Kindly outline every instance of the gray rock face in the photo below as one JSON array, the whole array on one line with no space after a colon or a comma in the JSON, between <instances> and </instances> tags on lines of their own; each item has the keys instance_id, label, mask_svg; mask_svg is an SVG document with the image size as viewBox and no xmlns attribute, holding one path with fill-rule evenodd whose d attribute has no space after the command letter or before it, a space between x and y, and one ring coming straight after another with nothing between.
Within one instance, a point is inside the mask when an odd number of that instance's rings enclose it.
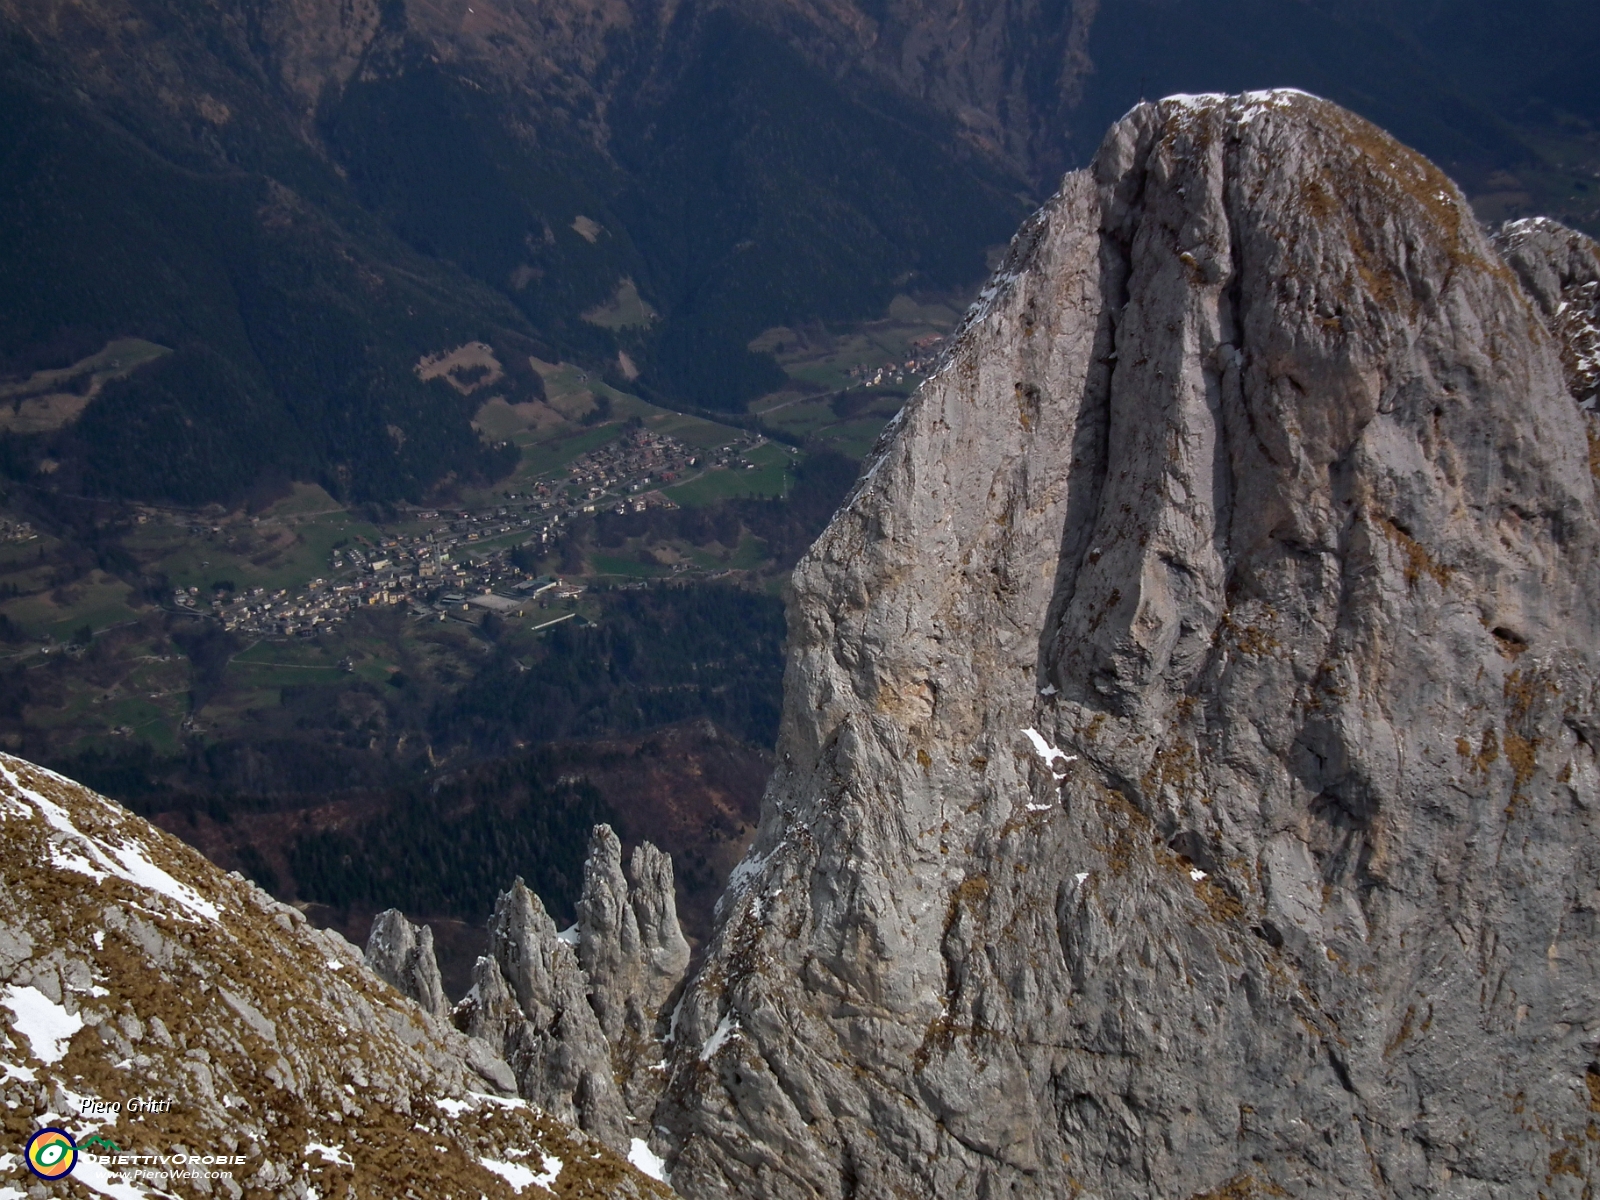
<instances>
[{"instance_id":1,"label":"gray rock face","mask_svg":"<svg viewBox=\"0 0 1600 1200\"><path fill-rule=\"evenodd\" d=\"M1570 392L1587 412L1594 412L1600 392L1600 248L1586 236L1547 218L1532 218L1508 223L1496 233L1495 242L1536 306L1542 321L1556 339Z\"/></svg>"},{"instance_id":2,"label":"gray rock face","mask_svg":"<svg viewBox=\"0 0 1600 1200\"><path fill-rule=\"evenodd\" d=\"M679 1006L669 1088L658 1113L675 1188L688 1197L1518 1197L1579 1197L1600 1171L1600 980L1597 976L1597 502L1583 416L1569 394L1559 343L1453 185L1431 165L1354 116L1297 92L1141 105L1024 229L941 369L884 434L855 493L796 572L779 762L756 841L725 896L710 957Z\"/></svg>"},{"instance_id":3,"label":"gray rock face","mask_svg":"<svg viewBox=\"0 0 1600 1200\"><path fill-rule=\"evenodd\" d=\"M498 900L489 924L491 955L477 960L471 990L454 1011L458 1028L496 1048L515 1073L520 1094L560 1120L568 1121L625 1152L630 1142L626 1112L612 1072L609 1045L588 1000L586 980L572 947L562 940L541 901L519 879Z\"/></svg>"},{"instance_id":4,"label":"gray rock face","mask_svg":"<svg viewBox=\"0 0 1600 1200\"><path fill-rule=\"evenodd\" d=\"M620 841L609 826L599 824L591 837L577 922L577 954L588 979L590 1001L610 1046L615 1072L622 1084L630 1113L648 1124L665 1079L658 1065L663 1059L661 1013L685 974L691 953L676 916L673 874L670 857L648 842L635 847L624 877Z\"/></svg>"},{"instance_id":5,"label":"gray rock face","mask_svg":"<svg viewBox=\"0 0 1600 1200\"><path fill-rule=\"evenodd\" d=\"M559 934L540 900L519 880L499 898L489 926L491 954L476 964L472 989L456 1010L457 1025L501 1054L515 1071L519 1093L558 1117L574 1123L625 1152L633 1139L630 1117L646 1132L664 1082L664 1007L682 981L690 952L677 920L671 858L648 843L636 847L624 874L620 841L609 826L599 824L592 833L575 928Z\"/></svg>"},{"instance_id":6,"label":"gray rock face","mask_svg":"<svg viewBox=\"0 0 1600 1200\"><path fill-rule=\"evenodd\" d=\"M677 917L673 868L670 855L646 841L636 846L630 856L628 872L631 885L630 902L639 928L641 960L631 1002L641 1014L660 1013L682 981L690 962L690 948Z\"/></svg>"},{"instance_id":7,"label":"gray rock face","mask_svg":"<svg viewBox=\"0 0 1600 1200\"><path fill-rule=\"evenodd\" d=\"M638 921L629 902L629 887L623 871L621 842L609 826L599 824L592 832L585 866L581 898L577 907L577 953L589 982L591 1002L604 1033L614 1044L621 1036L625 1025L627 1001L642 958Z\"/></svg>"},{"instance_id":8,"label":"gray rock face","mask_svg":"<svg viewBox=\"0 0 1600 1200\"><path fill-rule=\"evenodd\" d=\"M398 909L388 909L374 919L364 955L365 963L382 978L433 1016L444 1017L449 1010L434 952L432 927L412 925Z\"/></svg>"}]
</instances>

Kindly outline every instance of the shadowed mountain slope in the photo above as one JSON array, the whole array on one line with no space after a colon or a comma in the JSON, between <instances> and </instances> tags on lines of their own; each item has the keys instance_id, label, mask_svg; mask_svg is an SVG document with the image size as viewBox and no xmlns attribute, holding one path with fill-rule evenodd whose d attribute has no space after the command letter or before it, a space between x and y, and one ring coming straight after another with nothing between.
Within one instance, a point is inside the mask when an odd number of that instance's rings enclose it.
<instances>
[{"instance_id":1,"label":"shadowed mountain slope","mask_svg":"<svg viewBox=\"0 0 1600 1200\"><path fill-rule=\"evenodd\" d=\"M1578 66L1600 33L1592 7L1548 0L1508 21L1484 0L1379 5L1249 0L1012 0L996 5L691 0L674 5L570 0L321 5L272 0L226 9L193 0L5 0L0 5L0 99L12 134L0 154L0 375L67 366L134 336L174 352L114 382L57 431L5 434L0 465L36 487L191 502L235 497L260 477L314 479L338 495L391 501L508 469L508 454L476 439L466 398L413 372L419 358L481 339L506 363L569 357L627 383L671 404L735 411L783 380L775 361L747 344L769 326L876 316L897 292L966 287L1036 196L1091 154L1102 129L1143 95L1294 84L1328 96L1397 131L1510 213L1544 197L1593 222L1589 175L1600 155ZM609 328L583 318L631 286L657 318ZM516 371L512 402L539 394L537 375Z\"/></svg>"}]
</instances>

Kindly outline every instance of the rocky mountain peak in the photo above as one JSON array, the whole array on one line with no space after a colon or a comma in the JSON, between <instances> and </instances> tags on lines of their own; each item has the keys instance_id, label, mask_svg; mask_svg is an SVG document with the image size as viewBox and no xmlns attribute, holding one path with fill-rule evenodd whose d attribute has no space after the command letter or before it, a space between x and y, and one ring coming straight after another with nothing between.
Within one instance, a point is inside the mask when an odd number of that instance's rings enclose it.
<instances>
[{"instance_id":1,"label":"rocky mountain peak","mask_svg":"<svg viewBox=\"0 0 1600 1200\"><path fill-rule=\"evenodd\" d=\"M442 1018L447 1014L449 1006L445 996L434 950L432 929L425 925L419 927L409 922L399 910L389 908L375 918L364 955L368 967L431 1015Z\"/></svg>"},{"instance_id":2,"label":"rocky mountain peak","mask_svg":"<svg viewBox=\"0 0 1600 1200\"><path fill-rule=\"evenodd\" d=\"M675 1187L691 1197L1395 1195L1576 1196L1594 1174L1600 1035L1588 1009L1595 991L1596 601L1592 583L1600 521L1584 416L1569 391L1560 303L1590 251L1563 230L1544 239L1572 248L1532 297L1530 236L1491 242L1445 175L1375 127L1314 96L1274 93L1174 98L1135 108L1022 231L942 366L883 435L854 494L795 573L783 728L757 840L728 890L710 957L682 1001L662 1108Z\"/></svg>"}]
</instances>

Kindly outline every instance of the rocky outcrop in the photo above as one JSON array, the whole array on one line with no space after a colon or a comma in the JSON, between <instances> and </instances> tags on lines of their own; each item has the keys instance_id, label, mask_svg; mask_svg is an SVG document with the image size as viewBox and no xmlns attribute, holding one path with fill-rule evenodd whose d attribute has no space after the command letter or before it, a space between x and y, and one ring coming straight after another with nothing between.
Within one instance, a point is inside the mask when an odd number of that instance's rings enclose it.
<instances>
[{"instance_id":1,"label":"rocky outcrop","mask_svg":"<svg viewBox=\"0 0 1600 1200\"><path fill-rule=\"evenodd\" d=\"M295 1200L318 1195L529 1197L554 1193L595 1198L663 1196L669 1193L595 1140L514 1098L487 1094L505 1071L475 1042L404 998L367 967L357 949L236 875L225 876L198 854L123 808L58 775L0 753L0 1115L12 1153L0 1155L0 1196L45 1195L21 1158L22 1143L40 1128L60 1128L77 1139L80 1156L65 1194L258 1196ZM88 1157L113 1146L146 1159L163 1182Z\"/></svg>"},{"instance_id":2,"label":"rocky outcrop","mask_svg":"<svg viewBox=\"0 0 1600 1200\"><path fill-rule=\"evenodd\" d=\"M622 866L621 843L609 826L595 826L589 844L575 926L577 954L589 982L591 1003L607 1038L614 1042L620 1039L625 1025L628 997L634 989L642 959L639 925L628 897L628 885Z\"/></svg>"},{"instance_id":3,"label":"rocky outcrop","mask_svg":"<svg viewBox=\"0 0 1600 1200\"><path fill-rule=\"evenodd\" d=\"M642 843L634 848L629 861L630 901L640 932L640 960L631 973L627 1005L642 1014L661 1011L682 981L690 961L690 948L677 917L674 874L670 855L649 843Z\"/></svg>"},{"instance_id":4,"label":"rocky outcrop","mask_svg":"<svg viewBox=\"0 0 1600 1200\"><path fill-rule=\"evenodd\" d=\"M617 1076L625 1082L629 1110L638 1118L648 1123L663 1080L658 1064L663 1060L661 1015L687 969L691 952L677 920L671 857L646 842L633 849L626 878L622 869L620 841L608 825L596 826L590 843L576 925L576 950L588 980L590 1002L609 1043Z\"/></svg>"},{"instance_id":5,"label":"rocky outcrop","mask_svg":"<svg viewBox=\"0 0 1600 1200\"><path fill-rule=\"evenodd\" d=\"M562 939L540 900L519 879L498 899L490 923L490 955L477 960L469 993L456 1008L456 1026L499 1050L516 1075L519 1093L559 1119L573 1123L624 1152L630 1143L625 1109L612 1073L609 1046L588 1000L587 983L572 947Z\"/></svg>"},{"instance_id":6,"label":"rocky outcrop","mask_svg":"<svg viewBox=\"0 0 1600 1200\"><path fill-rule=\"evenodd\" d=\"M431 1015L442 1018L449 1010L434 952L432 928L426 925L418 926L409 922L398 909L389 909L379 914L374 920L364 954L364 961L368 967Z\"/></svg>"},{"instance_id":7,"label":"rocky outcrop","mask_svg":"<svg viewBox=\"0 0 1600 1200\"><path fill-rule=\"evenodd\" d=\"M1534 303L1541 319L1556 340L1569 390L1585 411L1593 413L1600 398L1600 249L1590 238L1547 218L1531 218L1507 223L1496 233L1495 242Z\"/></svg>"},{"instance_id":8,"label":"rocky outcrop","mask_svg":"<svg viewBox=\"0 0 1600 1200\"><path fill-rule=\"evenodd\" d=\"M678 924L670 857L646 842L635 848L625 876L620 841L608 825L593 829L575 926L559 934L541 901L519 878L499 899L490 922L490 955L477 961L471 991L454 1012L457 1026L500 1052L512 1067L522 1096L626 1152L634 1139L630 1117L646 1131L663 1083L663 1008L684 977L690 950Z\"/></svg>"},{"instance_id":9,"label":"rocky outcrop","mask_svg":"<svg viewBox=\"0 0 1600 1200\"><path fill-rule=\"evenodd\" d=\"M1134 109L1021 233L941 369L884 434L855 493L795 573L783 728L757 840L724 899L710 956L680 1005L658 1143L688 1197L1002 1196L1577 1197L1600 1171L1596 804L1597 504L1582 415L1569 394L1558 340L1448 178L1350 113L1298 93L1174 99Z\"/></svg>"}]
</instances>

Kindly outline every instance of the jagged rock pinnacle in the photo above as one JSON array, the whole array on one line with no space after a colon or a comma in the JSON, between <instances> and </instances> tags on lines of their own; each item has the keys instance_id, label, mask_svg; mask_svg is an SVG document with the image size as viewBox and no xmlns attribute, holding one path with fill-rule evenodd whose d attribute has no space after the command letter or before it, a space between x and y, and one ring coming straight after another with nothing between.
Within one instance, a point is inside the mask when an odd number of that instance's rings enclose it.
<instances>
[{"instance_id":1,"label":"jagged rock pinnacle","mask_svg":"<svg viewBox=\"0 0 1600 1200\"><path fill-rule=\"evenodd\" d=\"M647 842L635 848L625 876L620 841L609 826L593 829L575 926L559 934L540 900L519 880L499 898L490 925L491 954L477 962L472 989L455 1011L457 1025L503 1055L515 1071L522 1096L627 1152L638 1132L648 1138L652 1114L662 1086L666 1003L675 995L688 964L689 948L677 920L671 858Z\"/></svg>"},{"instance_id":2,"label":"jagged rock pinnacle","mask_svg":"<svg viewBox=\"0 0 1600 1200\"><path fill-rule=\"evenodd\" d=\"M374 919L364 955L366 964L403 994L414 1000L430 1015L443 1018L449 1010L434 952L432 927L412 925L398 909L388 909Z\"/></svg>"},{"instance_id":3,"label":"jagged rock pinnacle","mask_svg":"<svg viewBox=\"0 0 1600 1200\"><path fill-rule=\"evenodd\" d=\"M516 1074L520 1094L559 1118L571 1122L625 1152L630 1144L625 1108L613 1077L608 1044L588 1000L586 980L572 947L562 940L541 901L519 878L497 901L489 926L491 954L476 963L472 988L455 1010L458 1027L483 1039L500 1052Z\"/></svg>"}]
</instances>

